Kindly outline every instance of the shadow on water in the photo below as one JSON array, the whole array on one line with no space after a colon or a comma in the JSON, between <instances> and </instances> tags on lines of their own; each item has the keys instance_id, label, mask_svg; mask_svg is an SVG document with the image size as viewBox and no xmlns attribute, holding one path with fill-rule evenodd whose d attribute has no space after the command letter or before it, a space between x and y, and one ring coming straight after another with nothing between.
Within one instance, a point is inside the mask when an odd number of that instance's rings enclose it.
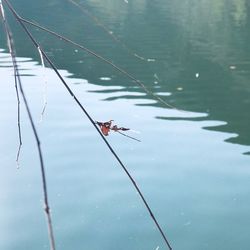
<instances>
[{"instance_id":1,"label":"shadow on water","mask_svg":"<svg viewBox=\"0 0 250 250\"><path fill-rule=\"evenodd\" d=\"M250 145L250 110L250 87L249 83L250 69L250 4L247 0L230 1L222 0L204 1L192 0L176 1L164 0L148 1L144 0L132 1L103 1L97 0L77 1L94 15L133 51L145 57L154 60L142 61L128 53L119 43L115 43L102 29L102 28L68 1L52 1L40 1L34 4L27 0L25 5L18 1L12 1L21 15L28 19L36 21L83 44L106 57L146 83L147 87L154 92L171 93L163 98L172 105L184 110L206 113L209 115L201 119L224 121L224 125L206 128L212 130L233 133L238 135L228 139L228 142L246 145ZM135 92L143 94L141 88L132 88L135 84L108 66L85 54L41 32L33 30L40 43L54 60L59 68L67 69L75 77L84 78L96 84L106 86L124 86L124 93L114 91L112 96L106 100L113 100L119 98L134 98ZM25 43L26 39L15 24L13 28L19 56L27 56L38 60L38 56L35 51L30 50L30 42ZM148 105L160 107L159 103L149 103ZM166 116L161 119L173 119ZM26 9L26 4L32 7ZM141 96L145 98L151 97Z\"/></svg>"}]
</instances>

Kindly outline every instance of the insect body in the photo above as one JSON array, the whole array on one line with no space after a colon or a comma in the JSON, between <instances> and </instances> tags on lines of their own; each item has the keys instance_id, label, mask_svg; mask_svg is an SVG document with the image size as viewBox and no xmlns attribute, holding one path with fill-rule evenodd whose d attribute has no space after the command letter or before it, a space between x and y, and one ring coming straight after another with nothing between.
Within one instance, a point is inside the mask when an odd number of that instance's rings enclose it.
<instances>
[{"instance_id":1,"label":"insect body","mask_svg":"<svg viewBox=\"0 0 250 250\"><path fill-rule=\"evenodd\" d=\"M96 123L100 128L103 134L103 135L108 136L109 133L111 129L112 121L114 120L111 120L107 122L100 122L96 121Z\"/></svg>"},{"instance_id":2,"label":"insect body","mask_svg":"<svg viewBox=\"0 0 250 250\"><path fill-rule=\"evenodd\" d=\"M127 131L131 129L123 127L119 127L116 125L112 125L113 120L109 120L111 121L104 122L100 122L96 121L96 123L100 128L103 134L103 135L108 136L111 130L115 132L117 132L124 136L128 137L129 138L140 142L141 141L135 138L125 134L120 131Z\"/></svg>"}]
</instances>

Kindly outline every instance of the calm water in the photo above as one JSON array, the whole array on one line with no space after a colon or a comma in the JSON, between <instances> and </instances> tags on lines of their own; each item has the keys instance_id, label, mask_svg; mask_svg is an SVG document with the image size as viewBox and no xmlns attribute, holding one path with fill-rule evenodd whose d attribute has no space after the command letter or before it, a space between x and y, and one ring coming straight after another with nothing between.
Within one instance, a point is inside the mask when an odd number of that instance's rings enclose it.
<instances>
[{"instance_id":1,"label":"calm water","mask_svg":"<svg viewBox=\"0 0 250 250\"><path fill-rule=\"evenodd\" d=\"M12 0L13 4L21 15L59 32L108 58L144 82L148 88L171 104L188 112L167 109L147 95L131 81L96 59L37 30L32 31L81 101L95 120L103 121L113 119L120 125L132 128L131 135L141 139L141 144L116 134L109 135L108 139L136 179L168 237L174 250L199 250L204 249L229 250L233 249L248 250L250 243L250 170L249 166L250 138L250 81L250 4L244 0L184 0L180 1L160 0L153 1L141 0L80 1L82 7L97 18L98 22L68 1L51 0L37 2ZM57 249L130 250L157 250L166 249L160 236L133 187L86 118L51 70L47 67L45 80L38 54L6 10L14 36L24 86L41 139L45 162ZM39 163L35 143L23 104L22 119L23 145L20 158L20 169L16 168L15 160L18 144L16 113L16 100L11 59L7 53L4 32L0 29L0 72L1 86L0 111L0 249L6 250L49 249L43 208ZM48 103L43 122L39 122L43 103L44 80L48 82L47 95ZM115 41L99 24L105 25L120 42ZM145 59L136 58L135 53Z\"/></svg>"}]
</instances>

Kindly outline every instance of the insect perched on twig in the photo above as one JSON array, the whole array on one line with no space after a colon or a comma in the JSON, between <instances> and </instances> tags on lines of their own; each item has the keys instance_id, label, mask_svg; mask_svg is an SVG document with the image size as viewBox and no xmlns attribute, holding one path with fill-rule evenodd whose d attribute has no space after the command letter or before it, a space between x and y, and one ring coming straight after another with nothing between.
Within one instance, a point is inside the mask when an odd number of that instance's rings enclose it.
<instances>
[{"instance_id":1,"label":"insect perched on twig","mask_svg":"<svg viewBox=\"0 0 250 250\"><path fill-rule=\"evenodd\" d=\"M119 127L116 125L112 125L112 122L115 120L109 120L111 121L104 122L100 122L96 121L96 124L100 127L101 131L104 134L102 135L108 136L110 132L111 131L118 132L120 134L129 138L137 141L139 142L141 141L137 139L121 132L122 131L126 131L130 130L130 128L120 127Z\"/></svg>"}]
</instances>

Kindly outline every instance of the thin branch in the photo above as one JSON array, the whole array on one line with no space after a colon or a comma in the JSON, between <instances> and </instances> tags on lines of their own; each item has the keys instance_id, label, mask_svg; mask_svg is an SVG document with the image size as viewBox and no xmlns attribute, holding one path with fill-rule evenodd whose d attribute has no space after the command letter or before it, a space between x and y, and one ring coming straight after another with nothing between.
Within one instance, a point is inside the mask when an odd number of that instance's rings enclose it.
<instances>
[{"instance_id":1,"label":"thin branch","mask_svg":"<svg viewBox=\"0 0 250 250\"><path fill-rule=\"evenodd\" d=\"M21 150L22 144L22 136L21 131L20 114L20 101L18 88L17 83L17 74L18 74L17 70L14 69L14 71L15 77L14 75L15 81L15 85L17 100L18 105L17 106L17 113L18 127L18 131L19 143L16 159L17 167L19 168L20 164L19 166L19 158Z\"/></svg>"},{"instance_id":2,"label":"thin branch","mask_svg":"<svg viewBox=\"0 0 250 250\"><path fill-rule=\"evenodd\" d=\"M95 16L89 11L82 5L78 3L74 0L67 0L74 5L83 13L93 20L98 26L102 28L102 29L107 35L111 37L113 41L121 45L127 52L133 56L134 56L139 59L145 61L149 61L153 59L147 59L142 56L141 56L136 53L131 49L123 42L111 31Z\"/></svg>"},{"instance_id":3,"label":"thin branch","mask_svg":"<svg viewBox=\"0 0 250 250\"><path fill-rule=\"evenodd\" d=\"M172 249L167 239L167 238L159 224L152 211L145 198L140 189L131 175L121 160L112 147L103 135L96 125L95 122L87 111L80 102L59 72L52 62L46 54L41 48L30 32L25 25L23 21L16 12L10 4L8 0L2 0L6 3L16 19L20 24L33 43L36 47L36 48L40 47L40 49L44 57L53 69L69 93L73 98L92 124L103 140L104 142L118 162L126 174L129 178L136 190L141 198L151 217L158 229L164 240L164 241L169 249L170 250Z\"/></svg>"},{"instance_id":4,"label":"thin branch","mask_svg":"<svg viewBox=\"0 0 250 250\"><path fill-rule=\"evenodd\" d=\"M18 133L19 143L16 158L17 168L19 168L19 158L21 150L22 144L22 135L21 131L20 114L20 100L18 86L17 81L17 75L18 73L15 67L14 68L14 75L15 87L17 102L17 117ZM3 23L6 34L9 32L10 35L7 35L7 43L9 51L9 52L13 57L14 53L14 52L11 45L13 43L11 33L6 20L5 15L4 9L2 4L1 0L0 1L0 10L3 21Z\"/></svg>"},{"instance_id":5,"label":"thin branch","mask_svg":"<svg viewBox=\"0 0 250 250\"><path fill-rule=\"evenodd\" d=\"M177 110L181 112L188 112L183 110L179 109L163 100L162 98L148 89L143 82L137 79L132 75L125 70L113 63L109 60L100 55L84 46L79 44L68 38L48 29L42 26L30 21L23 18L18 15L19 20L30 25L35 27L48 33L56 37L65 42L69 43L93 56L109 65L116 70L134 82L144 90L144 92L145 92L156 100L158 100L160 103L169 108Z\"/></svg>"},{"instance_id":6,"label":"thin branch","mask_svg":"<svg viewBox=\"0 0 250 250\"><path fill-rule=\"evenodd\" d=\"M142 141L134 137L128 135L119 131L115 131L122 135L129 138L139 142L140 142Z\"/></svg>"},{"instance_id":7,"label":"thin branch","mask_svg":"<svg viewBox=\"0 0 250 250\"><path fill-rule=\"evenodd\" d=\"M27 100L26 96L24 92L20 76L15 54L14 49L13 37L7 23L6 18L5 20L5 29L9 43L11 54L13 66L15 73L16 78L19 86L20 92L24 102L25 106L31 125L35 138L39 155L40 165L42 177L42 181L44 198L44 208L47 220L48 229L50 244L50 248L51 250L55 250L55 243L52 225L52 223L49 205L47 188L45 170L40 141L31 113Z\"/></svg>"}]
</instances>

